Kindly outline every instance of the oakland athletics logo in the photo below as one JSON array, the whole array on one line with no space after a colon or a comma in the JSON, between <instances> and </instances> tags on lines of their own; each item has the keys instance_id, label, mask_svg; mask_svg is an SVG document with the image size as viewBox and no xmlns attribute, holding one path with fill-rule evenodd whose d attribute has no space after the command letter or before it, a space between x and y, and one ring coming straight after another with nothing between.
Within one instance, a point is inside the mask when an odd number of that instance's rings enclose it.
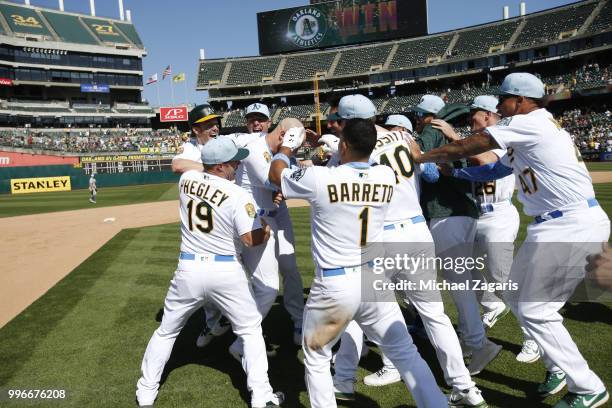
<instances>
[{"instance_id":1,"label":"oakland athletics logo","mask_svg":"<svg viewBox=\"0 0 612 408\"><path fill-rule=\"evenodd\" d=\"M310 47L319 43L324 37L327 30L327 23L326 16L320 10L310 7L302 8L296 11L289 20L287 36L299 47Z\"/></svg>"}]
</instances>

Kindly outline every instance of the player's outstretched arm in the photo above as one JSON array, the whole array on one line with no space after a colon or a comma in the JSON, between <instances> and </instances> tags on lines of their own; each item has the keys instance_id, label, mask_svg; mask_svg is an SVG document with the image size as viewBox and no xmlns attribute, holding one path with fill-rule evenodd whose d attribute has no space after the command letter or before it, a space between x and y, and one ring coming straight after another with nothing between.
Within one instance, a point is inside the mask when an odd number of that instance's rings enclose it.
<instances>
[{"instance_id":1,"label":"player's outstretched arm","mask_svg":"<svg viewBox=\"0 0 612 408\"><path fill-rule=\"evenodd\" d=\"M486 132L479 132L469 137L456 141L438 148L433 149L426 153L423 153L416 147L411 146L411 154L415 163L421 163L432 162L439 163L450 162L469 157L474 156L499 147L496 141Z\"/></svg>"},{"instance_id":2,"label":"player's outstretched arm","mask_svg":"<svg viewBox=\"0 0 612 408\"><path fill-rule=\"evenodd\" d=\"M260 245L264 243L269 239L270 235L270 226L266 224L264 220L260 219L263 227L246 233L240 236L242 243L247 247L251 247Z\"/></svg>"},{"instance_id":3,"label":"player's outstretched arm","mask_svg":"<svg viewBox=\"0 0 612 408\"><path fill-rule=\"evenodd\" d=\"M179 158L172 160L172 170L174 173L181 174L187 171L191 170L195 170L201 172L203 171L203 164L191 160L185 159L177 159Z\"/></svg>"}]
</instances>

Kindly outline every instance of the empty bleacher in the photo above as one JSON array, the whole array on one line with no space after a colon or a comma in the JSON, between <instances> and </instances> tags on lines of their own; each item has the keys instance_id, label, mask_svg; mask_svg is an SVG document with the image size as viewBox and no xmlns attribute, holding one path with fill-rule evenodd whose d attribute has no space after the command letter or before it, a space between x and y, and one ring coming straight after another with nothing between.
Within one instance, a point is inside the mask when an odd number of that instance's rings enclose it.
<instances>
[{"instance_id":1,"label":"empty bleacher","mask_svg":"<svg viewBox=\"0 0 612 408\"><path fill-rule=\"evenodd\" d=\"M331 67L336 54L336 52L327 52L323 53L312 53L287 57L286 64L281 75L281 81L301 80L313 78L314 74L318 72L328 72Z\"/></svg>"},{"instance_id":2,"label":"empty bleacher","mask_svg":"<svg viewBox=\"0 0 612 408\"><path fill-rule=\"evenodd\" d=\"M444 53L448 47L453 35L443 35L439 36L418 39L400 43L396 53L392 59L389 69L400 69L427 63L429 58L436 57L443 57Z\"/></svg>"},{"instance_id":3,"label":"empty bleacher","mask_svg":"<svg viewBox=\"0 0 612 408\"><path fill-rule=\"evenodd\" d=\"M272 57L270 58L262 58L242 60L233 60L227 81L228 84L242 84L259 83L263 82L263 78L273 78L280 63L281 57Z\"/></svg>"},{"instance_id":4,"label":"empty bleacher","mask_svg":"<svg viewBox=\"0 0 612 408\"><path fill-rule=\"evenodd\" d=\"M388 102L383 112L378 112L381 113L387 114L396 113L404 113L410 110L410 108L418 103L422 94L414 94L416 95L398 96L389 98Z\"/></svg>"},{"instance_id":5,"label":"empty bleacher","mask_svg":"<svg viewBox=\"0 0 612 408\"><path fill-rule=\"evenodd\" d=\"M517 20L488 26L465 31L459 33L459 38L452 51L452 57L460 57L472 55L478 55L487 54L491 48L506 44L508 42L520 23L520 21Z\"/></svg>"},{"instance_id":6,"label":"empty bleacher","mask_svg":"<svg viewBox=\"0 0 612 408\"><path fill-rule=\"evenodd\" d=\"M361 73L365 73L369 72L372 66L383 66L392 47L392 43L378 46L349 49L341 52L341 56L337 66L334 72L334 76L338 76Z\"/></svg>"},{"instance_id":7,"label":"empty bleacher","mask_svg":"<svg viewBox=\"0 0 612 408\"><path fill-rule=\"evenodd\" d=\"M209 84L213 81L221 81L226 64L225 60L218 62L205 62L200 65L198 76L198 84Z\"/></svg>"},{"instance_id":8,"label":"empty bleacher","mask_svg":"<svg viewBox=\"0 0 612 408\"><path fill-rule=\"evenodd\" d=\"M517 39L513 45L514 48L527 47L548 42L559 39L560 34L580 29L597 4L595 3L588 3L552 12L545 13L527 18L526 23Z\"/></svg>"}]
</instances>

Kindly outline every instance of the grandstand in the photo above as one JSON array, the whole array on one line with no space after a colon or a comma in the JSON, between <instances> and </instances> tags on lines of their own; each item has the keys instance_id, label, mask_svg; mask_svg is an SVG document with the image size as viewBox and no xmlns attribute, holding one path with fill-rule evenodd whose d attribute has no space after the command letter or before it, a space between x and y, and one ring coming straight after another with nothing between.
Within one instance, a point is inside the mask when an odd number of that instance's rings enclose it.
<instances>
[{"instance_id":1,"label":"grandstand","mask_svg":"<svg viewBox=\"0 0 612 408\"><path fill-rule=\"evenodd\" d=\"M426 92L438 93L450 102L466 102L475 96L492 90L508 72L526 69L541 76L554 100L559 101L585 94L608 94L610 86L609 72L612 37L612 0L584 0L561 7L476 26L414 38L408 38L365 44L266 56L230 58L199 61L197 90L209 91L209 101L224 112L231 101L231 108L222 120L227 132L244 125L240 110L255 100L282 107L272 117L275 122L291 113L307 121L314 119L313 80L317 75L322 101L329 96L354 92L367 94L374 99L381 114L405 112ZM323 119L329 109L324 104L320 109Z\"/></svg>"},{"instance_id":2,"label":"grandstand","mask_svg":"<svg viewBox=\"0 0 612 408\"><path fill-rule=\"evenodd\" d=\"M0 1L0 126L60 127L93 125L107 127L120 125L149 126L151 117L155 116L153 109L142 101L143 80L142 59L147 54L143 44L131 21L104 18Z\"/></svg>"}]
</instances>

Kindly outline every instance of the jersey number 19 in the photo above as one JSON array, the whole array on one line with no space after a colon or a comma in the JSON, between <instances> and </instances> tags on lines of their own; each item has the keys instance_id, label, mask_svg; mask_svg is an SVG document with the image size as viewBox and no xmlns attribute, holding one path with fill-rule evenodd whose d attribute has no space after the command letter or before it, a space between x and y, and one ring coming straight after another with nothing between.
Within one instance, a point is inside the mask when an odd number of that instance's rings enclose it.
<instances>
[{"instance_id":1,"label":"jersey number 19","mask_svg":"<svg viewBox=\"0 0 612 408\"><path fill-rule=\"evenodd\" d=\"M187 205L188 210L188 214L189 230L193 232L194 226L200 231L204 233L210 233L213 228L213 214L212 209L210 205L204 201L199 202L194 209L194 200L190 200Z\"/></svg>"}]
</instances>

